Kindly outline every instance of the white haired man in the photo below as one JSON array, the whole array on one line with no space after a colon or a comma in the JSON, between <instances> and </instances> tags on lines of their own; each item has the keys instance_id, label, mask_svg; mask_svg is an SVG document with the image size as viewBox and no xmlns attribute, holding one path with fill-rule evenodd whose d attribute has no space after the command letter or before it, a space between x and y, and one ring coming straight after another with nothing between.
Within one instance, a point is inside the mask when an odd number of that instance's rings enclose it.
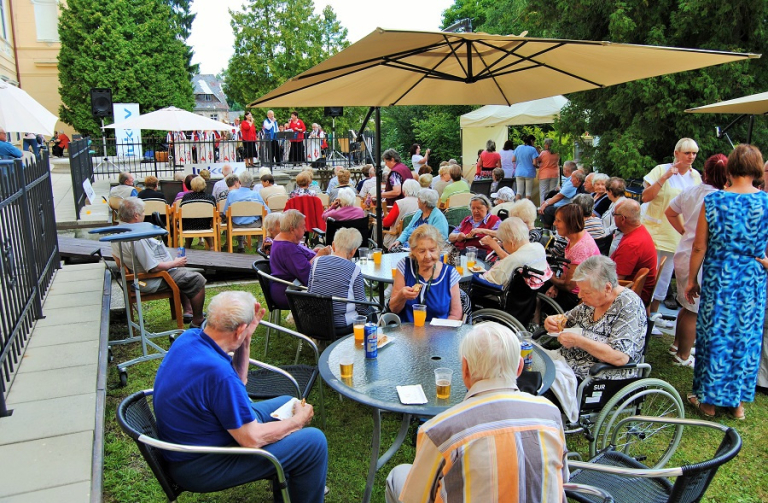
<instances>
[{"instance_id":1,"label":"white haired man","mask_svg":"<svg viewBox=\"0 0 768 503\"><path fill-rule=\"evenodd\" d=\"M124 253L125 265L129 270L140 273L149 272L167 271L179 288L181 294L184 311L184 318L190 320L192 327L199 327L204 320L203 309L205 298L205 278L198 272L191 271L186 268L187 258L183 257L173 258L161 241L153 238L147 238L134 242L135 258L129 253ZM118 211L120 221L126 223L139 223L144 221L144 201L136 197L130 197L121 201ZM146 285L141 287L141 291L151 293L169 288L161 278L145 280ZM113 242L111 246L114 258L120 258L119 244Z\"/></svg>"},{"instance_id":2,"label":"white haired man","mask_svg":"<svg viewBox=\"0 0 768 503\"><path fill-rule=\"evenodd\" d=\"M280 421L271 417L272 413L292 398L284 396L255 403L251 402L246 392L251 338L265 311L249 292L228 291L216 295L209 304L207 324L202 328L188 330L172 345L159 368L155 379L153 400L160 439L172 443L214 446L238 446L264 449L278 458L286 474L290 496L293 501L318 503L323 502L328 456L326 439L321 431L306 427L313 418L313 406L296 401L292 417ZM187 490L198 492L212 492L272 476L275 472L272 463L261 457L242 455L198 454L163 451L174 480Z\"/></svg>"},{"instance_id":3,"label":"white haired man","mask_svg":"<svg viewBox=\"0 0 768 503\"><path fill-rule=\"evenodd\" d=\"M212 194L217 201L224 199L226 199L229 189L226 183L226 178L233 172L232 165L226 164L221 168L222 177L223 178L216 182L212 190Z\"/></svg>"},{"instance_id":4,"label":"white haired man","mask_svg":"<svg viewBox=\"0 0 768 503\"><path fill-rule=\"evenodd\" d=\"M225 216L229 206L237 202L247 201L260 203L265 209L268 214L270 212L260 194L256 191L250 190L253 183L253 177L248 171L244 171L239 176L233 187L230 187L222 213ZM257 216L247 216L233 217L233 226L243 228L257 228L261 226L261 215ZM237 253L245 253L244 236L237 236L238 245L237 249Z\"/></svg>"},{"instance_id":5,"label":"white haired man","mask_svg":"<svg viewBox=\"0 0 768 503\"><path fill-rule=\"evenodd\" d=\"M515 380L523 370L518 339L509 329L493 322L477 324L461 342L462 376L464 383L469 390L463 402L434 417L419 428L414 465L399 465L392 470L387 478L386 499L388 503L484 501L513 502L536 501L554 503L564 502L563 482L568 479L564 433L559 410L546 398L533 396L519 391Z\"/></svg>"},{"instance_id":6,"label":"white haired man","mask_svg":"<svg viewBox=\"0 0 768 503\"><path fill-rule=\"evenodd\" d=\"M119 173L118 181L118 185L114 186L110 191L110 196L116 196L124 199L130 197L136 197L138 193L134 186L135 176L129 172L125 171Z\"/></svg>"}]
</instances>

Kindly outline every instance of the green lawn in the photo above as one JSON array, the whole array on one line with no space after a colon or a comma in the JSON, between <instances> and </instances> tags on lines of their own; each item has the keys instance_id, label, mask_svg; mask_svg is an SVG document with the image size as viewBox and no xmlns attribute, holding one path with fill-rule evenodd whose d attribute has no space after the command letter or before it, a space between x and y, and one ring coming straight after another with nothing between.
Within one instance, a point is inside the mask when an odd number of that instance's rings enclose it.
<instances>
[{"instance_id":1,"label":"green lawn","mask_svg":"<svg viewBox=\"0 0 768 503\"><path fill-rule=\"evenodd\" d=\"M104 498L106 502L165 501L165 496L132 440L122 433L115 419L116 407L125 396L142 389L152 388L159 361L141 363L128 369L128 387L120 388L117 367L113 364L109 365L106 417L104 474ZM326 430L330 459L327 485L332 489L326 500L330 502L344 502L359 501L362 497L371 449L372 423L370 410L349 400L340 400L338 395L326 386L325 390ZM768 442L764 441L768 433L768 397L759 393L755 403L747 405L747 421L738 422L721 415L717 420L737 428L745 442L740 455L718 472L703 501L740 503L768 501ZM671 366L671 358L666 352L672 336L653 337L647 359L654 367L653 376L667 381L674 385L683 397L691 386L692 370ZM251 502L272 501L267 482L257 482L219 493L200 495L185 493L179 499L183 502ZM686 435L672 463L696 462L708 458L720 440L716 434L698 428ZM386 475L394 465L412 461L415 450L411 440L407 440L390 462L378 472L372 501L384 502L383 490ZM272 335L267 362L280 364L292 362L297 346L286 337ZM145 303L147 326L157 331L175 328L175 323L168 319L168 302ZM385 413L382 428L382 447L393 440L399 426L399 416ZM139 344L113 348L115 362L127 361L140 353ZM113 340L123 338L127 331L123 313L113 315L110 336ZM263 359L264 330L260 327L255 334L252 349L254 358ZM582 453L586 457L587 445L581 436L568 437L569 449ZM260 288L256 283L236 287L261 296ZM315 388L309 400L319 415L318 394ZM686 406L686 414L692 417L701 417L691 408ZM305 349L301 356L309 364L310 352ZM208 299L222 289L209 288ZM320 422L316 414L314 425L319 426ZM160 345L167 345L167 341L160 340Z\"/></svg>"}]
</instances>

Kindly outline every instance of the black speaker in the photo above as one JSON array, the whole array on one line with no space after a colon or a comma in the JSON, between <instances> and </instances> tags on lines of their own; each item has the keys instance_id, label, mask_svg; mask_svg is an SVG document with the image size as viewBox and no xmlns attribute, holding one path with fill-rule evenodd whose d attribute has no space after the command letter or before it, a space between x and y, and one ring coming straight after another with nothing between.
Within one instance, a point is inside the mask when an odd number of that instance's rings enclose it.
<instances>
[{"instance_id":1,"label":"black speaker","mask_svg":"<svg viewBox=\"0 0 768 503\"><path fill-rule=\"evenodd\" d=\"M324 107L324 116L327 117L339 117L343 116L343 107Z\"/></svg>"},{"instance_id":2,"label":"black speaker","mask_svg":"<svg viewBox=\"0 0 768 503\"><path fill-rule=\"evenodd\" d=\"M105 88L90 88L92 113L94 117L110 117L113 115L112 98L112 93L111 89Z\"/></svg>"}]
</instances>

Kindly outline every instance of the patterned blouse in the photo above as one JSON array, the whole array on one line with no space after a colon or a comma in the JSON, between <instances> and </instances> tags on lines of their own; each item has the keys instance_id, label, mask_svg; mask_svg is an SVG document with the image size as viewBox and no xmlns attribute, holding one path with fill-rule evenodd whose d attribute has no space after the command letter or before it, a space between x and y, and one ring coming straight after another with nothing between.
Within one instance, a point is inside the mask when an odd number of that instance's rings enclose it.
<instances>
[{"instance_id":1,"label":"patterned blouse","mask_svg":"<svg viewBox=\"0 0 768 503\"><path fill-rule=\"evenodd\" d=\"M638 363L643 353L647 323L645 308L640 298L632 290L624 289L617 297L609 308L598 321L593 321L595 309L582 303L565 314L568 318L567 327L579 327L583 330L582 335L590 339L607 344L612 348L629 356L629 363ZM598 359L582 349L574 347L569 349L562 347L559 351L569 364L578 378L582 380L586 378L592 365L599 363ZM610 371L605 374L608 379L631 377L626 371Z\"/></svg>"}]
</instances>

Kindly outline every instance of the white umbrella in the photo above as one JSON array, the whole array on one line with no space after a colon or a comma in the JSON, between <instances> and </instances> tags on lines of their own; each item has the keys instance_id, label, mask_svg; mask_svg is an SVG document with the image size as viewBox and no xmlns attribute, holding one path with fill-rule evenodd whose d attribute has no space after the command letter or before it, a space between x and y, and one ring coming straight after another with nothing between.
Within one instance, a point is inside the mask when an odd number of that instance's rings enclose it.
<instances>
[{"instance_id":1,"label":"white umbrella","mask_svg":"<svg viewBox=\"0 0 768 503\"><path fill-rule=\"evenodd\" d=\"M768 113L768 92L764 92L725 101L685 110L689 113L711 113L762 115Z\"/></svg>"},{"instance_id":2,"label":"white umbrella","mask_svg":"<svg viewBox=\"0 0 768 503\"><path fill-rule=\"evenodd\" d=\"M570 101L561 95L515 104L511 106L495 105L488 105L461 116L460 121L461 127L487 127L499 125L507 126L552 123L559 116L561 109Z\"/></svg>"},{"instance_id":3,"label":"white umbrella","mask_svg":"<svg viewBox=\"0 0 768 503\"><path fill-rule=\"evenodd\" d=\"M39 103L23 90L0 80L0 126L11 132L25 132L41 134L52 136L58 118Z\"/></svg>"},{"instance_id":4,"label":"white umbrella","mask_svg":"<svg viewBox=\"0 0 768 503\"><path fill-rule=\"evenodd\" d=\"M223 131L232 129L231 125L227 124L211 119L174 107L169 107L158 110L132 118L122 122L104 126L104 128L131 129L147 129L165 131L213 130Z\"/></svg>"}]
</instances>

